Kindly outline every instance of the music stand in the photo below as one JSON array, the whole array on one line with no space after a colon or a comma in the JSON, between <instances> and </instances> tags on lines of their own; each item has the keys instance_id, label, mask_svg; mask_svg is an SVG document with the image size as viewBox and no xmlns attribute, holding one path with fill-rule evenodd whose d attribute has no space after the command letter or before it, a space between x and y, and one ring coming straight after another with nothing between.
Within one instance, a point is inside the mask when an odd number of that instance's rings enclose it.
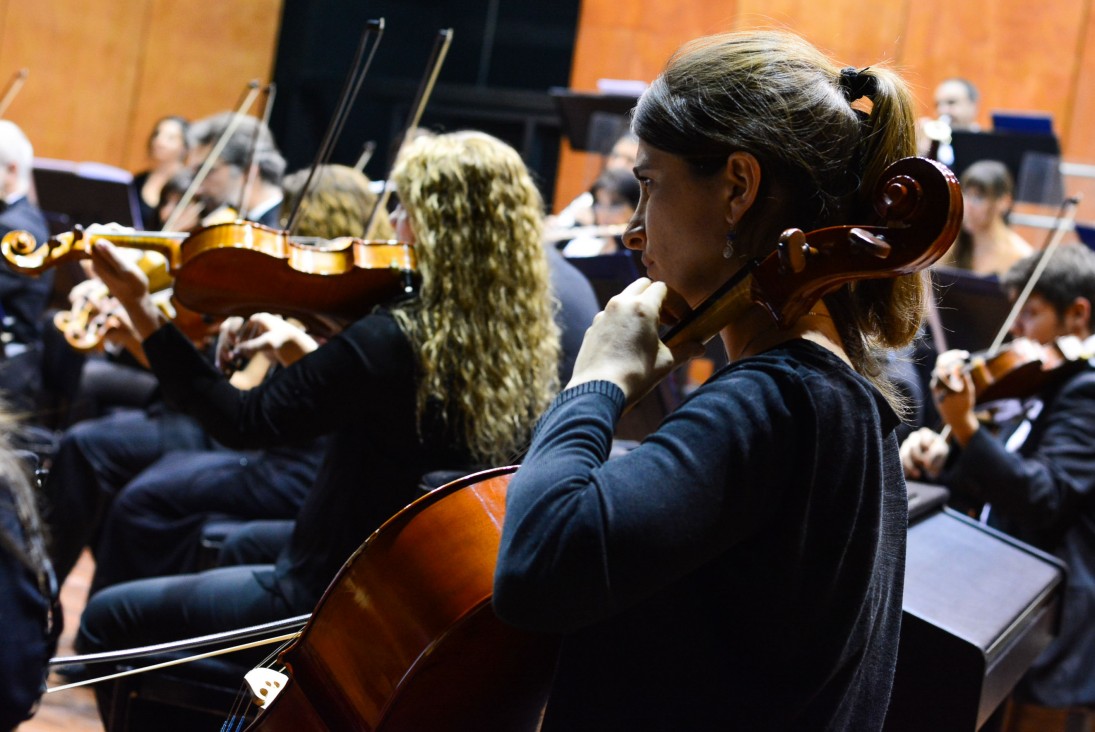
<instances>
[{"instance_id":1,"label":"music stand","mask_svg":"<svg viewBox=\"0 0 1095 732\"><path fill-rule=\"evenodd\" d=\"M140 229L143 225L140 215L136 192L132 185L132 175L127 171L100 163L81 163L37 157L34 161L33 180L38 204L47 218L52 235L70 230L76 225L87 226L94 224L116 223Z\"/></svg>"},{"instance_id":2,"label":"music stand","mask_svg":"<svg viewBox=\"0 0 1095 732\"><path fill-rule=\"evenodd\" d=\"M994 133L1014 133L1052 135L1052 115L1042 112L1018 112L994 111L991 115Z\"/></svg>"},{"instance_id":3,"label":"music stand","mask_svg":"<svg viewBox=\"0 0 1095 732\"><path fill-rule=\"evenodd\" d=\"M1051 156L1059 157L1061 152L1058 137L1052 134L1044 134L953 131L951 142L954 153L954 163L952 167L956 175L960 176L972 163L982 160L996 160L1003 163L1015 181L1019 181L1024 156L1028 153L1039 153Z\"/></svg>"},{"instance_id":4,"label":"music stand","mask_svg":"<svg viewBox=\"0 0 1095 732\"><path fill-rule=\"evenodd\" d=\"M966 270L942 266L932 267L932 278L936 296L938 313L944 329L948 348L962 349L973 352L986 349L991 345L1011 309L1008 299L995 276L980 276Z\"/></svg>"},{"instance_id":5,"label":"music stand","mask_svg":"<svg viewBox=\"0 0 1095 732\"><path fill-rule=\"evenodd\" d=\"M613 144L627 129L629 113L638 101L638 96L579 92L561 88L551 88L548 93L554 99L560 118L562 130L574 150L607 154Z\"/></svg>"}]
</instances>

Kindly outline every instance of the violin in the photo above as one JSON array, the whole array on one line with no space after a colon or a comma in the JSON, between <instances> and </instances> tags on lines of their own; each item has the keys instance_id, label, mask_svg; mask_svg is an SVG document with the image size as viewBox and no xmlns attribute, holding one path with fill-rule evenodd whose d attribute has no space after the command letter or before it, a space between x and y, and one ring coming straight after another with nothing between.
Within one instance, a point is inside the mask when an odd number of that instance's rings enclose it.
<instances>
[{"instance_id":1,"label":"violin","mask_svg":"<svg viewBox=\"0 0 1095 732\"><path fill-rule=\"evenodd\" d=\"M1083 369L1095 354L1091 348L1095 343L1091 338L1084 342L1075 336L1062 336L1046 346L1028 338L1016 338L992 354L985 352L971 355L962 370L970 375L975 391L975 405L979 406L1006 399L1022 399L1036 394L1057 381L1068 377ZM956 392L963 390L962 384L955 382L956 373L946 376L938 374L933 378L946 380L946 387Z\"/></svg>"},{"instance_id":2,"label":"violin","mask_svg":"<svg viewBox=\"0 0 1095 732\"><path fill-rule=\"evenodd\" d=\"M414 291L417 265L412 246L398 241L370 241L347 237L330 240L288 236L285 232L251 222L239 220L200 228L191 234L168 232L124 232L97 226L60 234L39 245L27 231L11 231L0 240L0 251L14 270L34 276L47 268L74 259L89 258L94 241L104 239L121 246L157 251L166 257L168 271L174 278L174 296L178 303L194 312L215 316L248 316L256 312L271 312L296 318L320 335L331 335L386 299Z\"/></svg>"}]
</instances>

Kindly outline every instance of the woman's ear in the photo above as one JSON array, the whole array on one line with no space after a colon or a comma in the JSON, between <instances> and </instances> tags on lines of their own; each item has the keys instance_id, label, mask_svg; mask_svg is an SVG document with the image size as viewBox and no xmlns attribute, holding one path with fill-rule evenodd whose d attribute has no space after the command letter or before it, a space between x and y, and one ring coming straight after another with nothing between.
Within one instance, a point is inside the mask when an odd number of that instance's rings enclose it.
<instances>
[{"instance_id":1,"label":"woman's ear","mask_svg":"<svg viewBox=\"0 0 1095 732\"><path fill-rule=\"evenodd\" d=\"M761 171L759 161L750 152L736 151L729 155L723 174L727 187L727 199L726 216L728 225L732 227L741 220L754 203L757 197L761 180Z\"/></svg>"}]
</instances>

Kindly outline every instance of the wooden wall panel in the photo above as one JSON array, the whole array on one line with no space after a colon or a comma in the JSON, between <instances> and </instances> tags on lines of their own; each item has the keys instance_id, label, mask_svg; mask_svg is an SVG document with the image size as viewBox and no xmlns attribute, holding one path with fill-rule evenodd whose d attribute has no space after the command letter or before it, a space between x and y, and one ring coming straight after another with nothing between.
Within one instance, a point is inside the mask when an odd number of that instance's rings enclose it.
<instances>
[{"instance_id":1,"label":"wooden wall panel","mask_svg":"<svg viewBox=\"0 0 1095 732\"><path fill-rule=\"evenodd\" d=\"M39 156L116 163L125 140L128 109L140 55L139 35L144 17L145 0L89 1L83 4L66 0L37 0L33 2L6 0L3 5L3 34L0 38L0 77L5 79L19 68L29 69L28 80L6 115L24 129Z\"/></svg>"},{"instance_id":2,"label":"wooden wall panel","mask_svg":"<svg viewBox=\"0 0 1095 732\"><path fill-rule=\"evenodd\" d=\"M1042 111L1053 113L1067 161L1095 164L1095 136L1090 132L1095 114L1095 18L1091 12L1093 0L1047 0L1036 8L1025 0L922 0L882 3L859 0L699 0L688 4L645 0L583 0L572 75L572 88L591 91L600 77L649 79L657 74L671 51L685 40L718 31L780 26L800 33L842 63L865 65L885 60L901 71L912 87L922 114L931 113L934 85L947 76L967 76L983 90L982 121L987 126L991 109ZM587 185L599 162L564 150L554 201L561 208ZM1080 211L1080 220L1095 220L1095 196L1086 196ZM1070 191L1095 186L1080 179L1068 181Z\"/></svg>"},{"instance_id":3,"label":"wooden wall panel","mask_svg":"<svg viewBox=\"0 0 1095 732\"><path fill-rule=\"evenodd\" d=\"M193 118L234 106L246 81L255 78L265 81L271 78L281 12L281 0L236 0L230 3L205 3L153 0L0 0L0 83L21 67L29 68L29 79L6 115L22 127L34 145L36 156L105 163L136 170L144 166L144 144L154 120L162 115L176 113Z\"/></svg>"},{"instance_id":4,"label":"wooden wall panel","mask_svg":"<svg viewBox=\"0 0 1095 732\"><path fill-rule=\"evenodd\" d=\"M987 127L991 109L1038 110L1052 113L1057 121L1059 134L1066 138L1068 122L1066 115L1071 95L1077 91L1072 87L1077 53L1084 29L1076 21L1082 17L1089 0L1047 0L1040 12L1033 12L1028 4L1017 0L919 0L908 15L907 36L902 63L908 69L910 81L921 91L923 113L930 110L934 86L940 79L950 76L964 76L974 82L982 92L981 123Z\"/></svg>"},{"instance_id":5,"label":"wooden wall panel","mask_svg":"<svg viewBox=\"0 0 1095 732\"><path fill-rule=\"evenodd\" d=\"M266 84L272 76L281 10L281 0L253 0L222 3L181 3L176 0L150 0L150 20L145 36L144 51L132 113L129 139L123 165L136 170L145 161L145 140L156 119L168 114L179 114L194 119L237 106L247 82L254 79ZM194 12L195 5L200 6L202 12Z\"/></svg>"}]
</instances>

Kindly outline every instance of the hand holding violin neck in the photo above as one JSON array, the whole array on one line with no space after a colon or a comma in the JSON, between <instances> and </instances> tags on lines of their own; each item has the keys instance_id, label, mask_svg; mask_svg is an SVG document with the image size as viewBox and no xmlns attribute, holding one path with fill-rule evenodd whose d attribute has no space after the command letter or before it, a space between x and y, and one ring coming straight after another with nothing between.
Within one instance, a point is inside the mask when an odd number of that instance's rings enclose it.
<instances>
[{"instance_id":1,"label":"hand holding violin neck","mask_svg":"<svg viewBox=\"0 0 1095 732\"><path fill-rule=\"evenodd\" d=\"M23 274L37 276L47 269L69 261L91 258L91 247L99 240L107 239L119 246L159 252L166 258L170 269L174 269L179 263L179 245L186 237L186 233L160 232L139 232L121 231L103 227L93 226L86 229L77 227L74 231L61 233L40 244L29 232L17 230L7 233L0 242L0 251L11 268Z\"/></svg>"}]
</instances>

